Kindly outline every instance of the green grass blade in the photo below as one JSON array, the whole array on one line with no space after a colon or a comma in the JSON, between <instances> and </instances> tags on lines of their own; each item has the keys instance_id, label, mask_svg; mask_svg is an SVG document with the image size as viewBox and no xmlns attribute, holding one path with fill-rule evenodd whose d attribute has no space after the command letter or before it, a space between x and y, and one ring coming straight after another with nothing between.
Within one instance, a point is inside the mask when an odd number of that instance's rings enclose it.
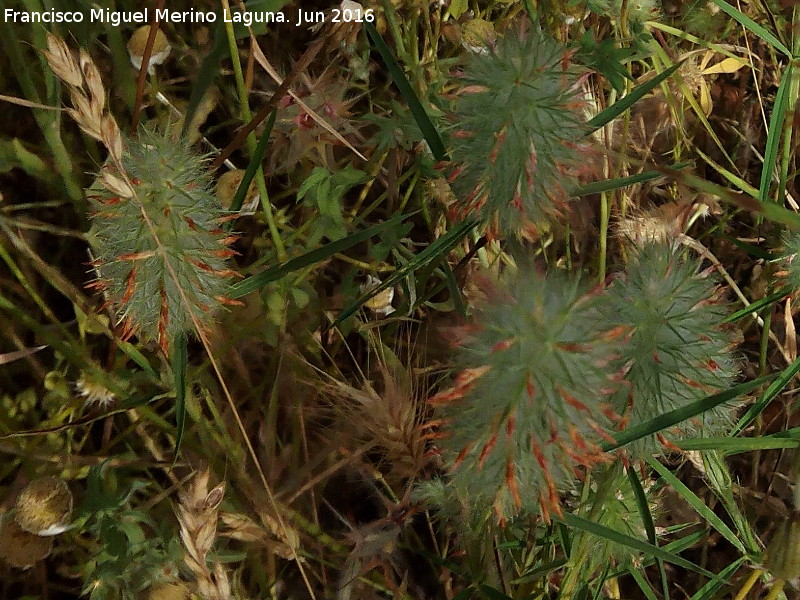
<instances>
[{"instance_id":1,"label":"green grass blade","mask_svg":"<svg viewBox=\"0 0 800 600\"><path fill-rule=\"evenodd\" d=\"M662 546L663 549L673 553L679 553L694 546L707 536L705 531L694 531L696 532L687 534L669 543ZM628 569L623 567L617 571L611 573L609 576L613 578L622 576L628 573ZM656 559L648 557L641 561L641 568L648 567L654 563Z\"/></svg>"},{"instance_id":2,"label":"green grass blade","mask_svg":"<svg viewBox=\"0 0 800 600\"><path fill-rule=\"evenodd\" d=\"M182 138L186 136L195 114L203 98L213 83L220 70L221 61L227 56L226 34L221 18L214 29L214 39L211 49L202 61L196 75L192 80L191 91L185 112L181 134Z\"/></svg>"},{"instance_id":3,"label":"green grass blade","mask_svg":"<svg viewBox=\"0 0 800 600\"><path fill-rule=\"evenodd\" d=\"M243 178L237 190L230 207L231 212L238 212L241 208L250 185L261 165L272 130L276 119L277 111L273 110L246 170ZM266 203L269 199L261 199Z\"/></svg>"},{"instance_id":4,"label":"green grass blade","mask_svg":"<svg viewBox=\"0 0 800 600\"><path fill-rule=\"evenodd\" d=\"M747 553L743 544L732 530L695 494L668 469L658 461L650 457L644 459L651 468L655 471L677 492L682 496L684 500L702 516L709 524L714 529L734 546L743 554Z\"/></svg>"},{"instance_id":5,"label":"green grass blade","mask_svg":"<svg viewBox=\"0 0 800 600\"><path fill-rule=\"evenodd\" d=\"M399 224L412 215L398 215L387 221L373 226L289 260L243 280L232 286L228 296L232 298L240 298L275 281L292 272L322 261L337 253L348 249L377 235L386 230Z\"/></svg>"},{"instance_id":6,"label":"green grass blade","mask_svg":"<svg viewBox=\"0 0 800 600\"><path fill-rule=\"evenodd\" d=\"M755 312L757 312L766 307L780 300L789 294L792 291L786 287L780 290L763 298L736 312L727 317L723 322L726 323L734 322Z\"/></svg>"},{"instance_id":7,"label":"green grass blade","mask_svg":"<svg viewBox=\"0 0 800 600\"><path fill-rule=\"evenodd\" d=\"M568 561L562 558L544 563L538 566L532 570L517 578L510 582L514 585L519 585L529 583L541 579L549 573L563 567ZM569 553L565 548L565 553Z\"/></svg>"},{"instance_id":8,"label":"green grass blade","mask_svg":"<svg viewBox=\"0 0 800 600\"><path fill-rule=\"evenodd\" d=\"M742 513L739 507L740 503L733 493L734 483L734 478L721 452L713 450L702 453L702 458L705 469L705 475L708 486L720 500L737 532L739 538L747 550L746 554L752 557L757 557L760 551L760 543L751 527L750 522Z\"/></svg>"},{"instance_id":9,"label":"green grass blade","mask_svg":"<svg viewBox=\"0 0 800 600\"><path fill-rule=\"evenodd\" d=\"M741 193L736 193L722 186L685 171L675 171L664 168L659 169L663 174L676 180L695 190L715 196L725 202L756 214L775 222L783 224L795 231L800 231L800 215L785 208L780 204L769 202L759 202L757 197Z\"/></svg>"},{"instance_id":10,"label":"green grass blade","mask_svg":"<svg viewBox=\"0 0 800 600\"><path fill-rule=\"evenodd\" d=\"M728 578L732 576L739 568L746 559L745 557L740 557L725 568L693 595L689 600L710 600L715 597L720 588L727 583Z\"/></svg>"},{"instance_id":11,"label":"green grass blade","mask_svg":"<svg viewBox=\"0 0 800 600\"><path fill-rule=\"evenodd\" d=\"M615 434L616 444L604 443L602 446L605 451L616 449L643 437L653 434L731 400L756 388L774 377L770 375L737 385L727 390L660 415L649 421Z\"/></svg>"},{"instance_id":12,"label":"green grass blade","mask_svg":"<svg viewBox=\"0 0 800 600\"><path fill-rule=\"evenodd\" d=\"M758 189L748 183L739 176L722 166L698 148L694 148L694 149L700 157L720 175L729 182L734 185L743 192L754 198L758 198Z\"/></svg>"},{"instance_id":13,"label":"green grass blade","mask_svg":"<svg viewBox=\"0 0 800 600\"><path fill-rule=\"evenodd\" d=\"M721 451L728 455L752 451L778 449L800 447L800 439L789 437L781 438L770 436L753 438L744 438L738 437L734 438L724 437L698 438L681 440L680 444L681 450L694 451L701 451L716 450Z\"/></svg>"},{"instance_id":14,"label":"green grass blade","mask_svg":"<svg viewBox=\"0 0 800 600\"><path fill-rule=\"evenodd\" d=\"M480 584L479 588L484 597L490 600L515 600L512 598L504 594L500 591L492 587L486 585Z\"/></svg>"},{"instance_id":15,"label":"green grass blade","mask_svg":"<svg viewBox=\"0 0 800 600\"><path fill-rule=\"evenodd\" d=\"M730 235L722 234L722 238L748 253L749 255L767 262L771 262L781 258L776 254L768 251L754 244L748 243Z\"/></svg>"},{"instance_id":16,"label":"green grass blade","mask_svg":"<svg viewBox=\"0 0 800 600\"><path fill-rule=\"evenodd\" d=\"M566 512L562 517L554 517L554 521L560 521L571 527L585 531L642 553L700 574L712 578L714 574L673 553L644 541L623 534L599 524Z\"/></svg>"},{"instance_id":17,"label":"green grass blade","mask_svg":"<svg viewBox=\"0 0 800 600\"><path fill-rule=\"evenodd\" d=\"M769 192L774 169L777 161L780 143L789 96L788 92L791 84L793 67L790 63L783 75L777 91L769 126L759 189L759 200L766 203L769 199ZM779 199L783 190L778 190Z\"/></svg>"},{"instance_id":18,"label":"green grass blade","mask_svg":"<svg viewBox=\"0 0 800 600\"><path fill-rule=\"evenodd\" d=\"M630 568L629 572L632 577L647 600L658 600L658 597L647 580L643 576L639 569Z\"/></svg>"},{"instance_id":19,"label":"green grass blade","mask_svg":"<svg viewBox=\"0 0 800 600\"><path fill-rule=\"evenodd\" d=\"M572 195L576 197L616 190L638 183L649 181L663 176L662 172L652 171L646 171L634 175L590 183L579 187ZM684 162L672 166L671 169L678 170L691 166L691 162Z\"/></svg>"},{"instance_id":20,"label":"green grass blade","mask_svg":"<svg viewBox=\"0 0 800 600\"><path fill-rule=\"evenodd\" d=\"M646 495L635 469L629 467L625 469L627 477L635 496L637 507L643 523L649 541L652 545L657 546L657 538L654 521ZM662 594L666 600L670 599L668 584L668 579L662 559L655 559L657 560L662 587Z\"/></svg>"},{"instance_id":21,"label":"green grass blade","mask_svg":"<svg viewBox=\"0 0 800 600\"><path fill-rule=\"evenodd\" d=\"M446 284L453 302L455 311L460 317L465 318L467 317L466 307L454 273L449 264L445 263L442 265L446 278Z\"/></svg>"},{"instance_id":22,"label":"green grass blade","mask_svg":"<svg viewBox=\"0 0 800 600\"><path fill-rule=\"evenodd\" d=\"M445 159L446 151L440 136L393 54L372 23L366 22L365 27L370 39L378 51L392 78L407 103L412 114L431 150L436 161Z\"/></svg>"},{"instance_id":23,"label":"green grass blade","mask_svg":"<svg viewBox=\"0 0 800 600\"><path fill-rule=\"evenodd\" d=\"M156 381L159 379L159 376L150 364L146 357L140 352L138 348L131 343L117 338L116 342L120 349L141 368Z\"/></svg>"},{"instance_id":24,"label":"green grass blade","mask_svg":"<svg viewBox=\"0 0 800 600\"><path fill-rule=\"evenodd\" d=\"M667 79L678 69L682 66L683 60L673 65L649 80L633 89L632 91L591 119L589 124L593 130L601 127L612 121L617 117L627 110L635 103L660 84Z\"/></svg>"},{"instance_id":25,"label":"green grass blade","mask_svg":"<svg viewBox=\"0 0 800 600\"><path fill-rule=\"evenodd\" d=\"M731 435L735 436L740 434L769 404L789 383L800 370L800 356L793 363L785 368L778 376L773 383L769 386L760 399L753 404L740 419L736 426L735 426Z\"/></svg>"},{"instance_id":26,"label":"green grass blade","mask_svg":"<svg viewBox=\"0 0 800 600\"><path fill-rule=\"evenodd\" d=\"M765 28L757 23L724 0L710 0L728 15L738 22L749 31L781 52L788 57L792 58L792 53L778 38Z\"/></svg>"}]
</instances>

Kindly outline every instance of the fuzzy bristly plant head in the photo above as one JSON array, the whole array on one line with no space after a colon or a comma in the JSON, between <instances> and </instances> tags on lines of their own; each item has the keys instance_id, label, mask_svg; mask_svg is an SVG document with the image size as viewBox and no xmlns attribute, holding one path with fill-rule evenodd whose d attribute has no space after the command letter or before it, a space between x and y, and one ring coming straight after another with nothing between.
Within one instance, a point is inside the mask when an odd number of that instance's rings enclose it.
<instances>
[{"instance_id":1,"label":"fuzzy bristly plant head","mask_svg":"<svg viewBox=\"0 0 800 600\"><path fill-rule=\"evenodd\" d=\"M431 404L442 406L448 434L441 441L445 462L450 468L451 485L472 501L476 510L493 509L500 523L521 513L549 515L561 513L559 493L571 488L582 467L591 467L608 459L599 446L616 418L605 400L618 385L619 373L613 372L623 328L606 329L598 307L599 293L587 291L579 281L559 272L543 275L532 269L520 269L494 292L496 296L478 311L473 325L466 328L459 355L463 367L453 388L430 399Z\"/></svg>"},{"instance_id":2,"label":"fuzzy bristly plant head","mask_svg":"<svg viewBox=\"0 0 800 600\"><path fill-rule=\"evenodd\" d=\"M630 329L629 339L622 349L622 359L625 364L627 385L614 395L614 404L617 411L624 414L628 426L635 426L729 388L736 377L733 334L722 325L730 311L722 296L723 292L708 272L700 271L697 261L688 260L670 244L653 243L642 246L624 273L609 288L609 318L612 323ZM665 430L654 436L645 437L625 447L634 456L664 452L661 444L684 438L724 435L731 425L734 415L732 406L723 404Z\"/></svg>"},{"instance_id":3,"label":"fuzzy bristly plant head","mask_svg":"<svg viewBox=\"0 0 800 600\"><path fill-rule=\"evenodd\" d=\"M788 233L783 236L784 254L785 258L784 263L785 268L782 273L785 277L788 285L795 290L800 290L800 258L797 256L800 255L800 234L796 233Z\"/></svg>"},{"instance_id":4,"label":"fuzzy bristly plant head","mask_svg":"<svg viewBox=\"0 0 800 600\"><path fill-rule=\"evenodd\" d=\"M169 135L143 129L137 137L125 141L120 164L108 163L87 193L92 206L92 226L88 235L95 257L93 263L99 273L97 279L88 285L102 290L128 335L137 334L142 340L156 340L165 352L175 336L208 326L222 305L233 302L225 297L229 287L230 278L239 274L227 266L227 260L236 253L228 247L237 238L224 230L221 223L230 218L212 192L212 181L204 158L197 155L186 144L173 142Z\"/></svg>"},{"instance_id":5,"label":"fuzzy bristly plant head","mask_svg":"<svg viewBox=\"0 0 800 600\"><path fill-rule=\"evenodd\" d=\"M578 95L579 72L569 62L571 52L537 29L526 33L509 32L490 49L472 56L463 73L462 85L453 117L454 125L451 154L454 166L449 179L458 200L458 212L463 216L476 216L487 226L490 233L505 236L532 236L536 230L564 212L571 192L576 185L578 175L587 169L587 146L580 141L588 130L581 112L582 103Z\"/></svg>"}]
</instances>

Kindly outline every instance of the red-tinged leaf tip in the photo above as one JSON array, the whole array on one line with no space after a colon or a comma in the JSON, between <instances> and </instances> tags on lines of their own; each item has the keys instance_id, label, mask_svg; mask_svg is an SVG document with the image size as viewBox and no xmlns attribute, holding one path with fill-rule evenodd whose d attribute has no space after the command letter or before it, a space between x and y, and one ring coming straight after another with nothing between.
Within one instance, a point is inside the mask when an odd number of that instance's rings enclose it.
<instances>
[{"instance_id":1,"label":"red-tinged leaf tip","mask_svg":"<svg viewBox=\"0 0 800 600\"><path fill-rule=\"evenodd\" d=\"M587 406L562 388L558 387L558 392L561 397L566 403L580 411L588 413L590 412Z\"/></svg>"},{"instance_id":2,"label":"red-tinged leaf tip","mask_svg":"<svg viewBox=\"0 0 800 600\"><path fill-rule=\"evenodd\" d=\"M243 307L247 305L242 301L230 298L223 296L215 296L214 298L222 304L230 306L239 306Z\"/></svg>"},{"instance_id":3,"label":"red-tinged leaf tip","mask_svg":"<svg viewBox=\"0 0 800 600\"><path fill-rule=\"evenodd\" d=\"M214 268L207 264L199 260L195 259L191 259L190 262L197 267L207 272L214 272Z\"/></svg>"},{"instance_id":4,"label":"red-tinged leaf tip","mask_svg":"<svg viewBox=\"0 0 800 600\"><path fill-rule=\"evenodd\" d=\"M630 328L623 325L619 325L607 331L601 335L601 339L605 341L613 341L630 334Z\"/></svg>"},{"instance_id":5,"label":"red-tinged leaf tip","mask_svg":"<svg viewBox=\"0 0 800 600\"><path fill-rule=\"evenodd\" d=\"M489 157L489 161L490 165L494 165L498 154L502 147L505 140L507 130L505 125L500 132L495 135L496 140L494 145L490 153Z\"/></svg>"},{"instance_id":6,"label":"red-tinged leaf tip","mask_svg":"<svg viewBox=\"0 0 800 600\"><path fill-rule=\"evenodd\" d=\"M234 250L230 249L222 249L218 250L210 251L210 254L217 257L225 259L240 255L240 253Z\"/></svg>"},{"instance_id":7,"label":"red-tinged leaf tip","mask_svg":"<svg viewBox=\"0 0 800 600\"><path fill-rule=\"evenodd\" d=\"M551 520L546 503L545 504L545 499L542 494L539 499L540 512L546 525L548 526L551 524Z\"/></svg>"},{"instance_id":8,"label":"red-tinged leaf tip","mask_svg":"<svg viewBox=\"0 0 800 600\"><path fill-rule=\"evenodd\" d=\"M531 377L530 373L526 373L525 383L526 385L526 391L528 395L531 401L535 397L536 389Z\"/></svg>"},{"instance_id":9,"label":"red-tinged leaf tip","mask_svg":"<svg viewBox=\"0 0 800 600\"><path fill-rule=\"evenodd\" d=\"M124 318L118 325L119 336L122 341L128 341L133 335L135 331L134 325L130 318Z\"/></svg>"},{"instance_id":10,"label":"red-tinged leaf tip","mask_svg":"<svg viewBox=\"0 0 800 600\"><path fill-rule=\"evenodd\" d=\"M453 183L461 174L464 171L464 167L459 167L455 169L454 169L448 177L447 180L448 183Z\"/></svg>"},{"instance_id":11,"label":"red-tinged leaf tip","mask_svg":"<svg viewBox=\"0 0 800 600\"><path fill-rule=\"evenodd\" d=\"M535 440L531 440L531 450L535 457L540 467L544 470L546 469L546 463L544 455L542 450L539 444Z\"/></svg>"},{"instance_id":12,"label":"red-tinged leaf tip","mask_svg":"<svg viewBox=\"0 0 800 600\"><path fill-rule=\"evenodd\" d=\"M509 439L512 437L515 429L516 422L516 418L514 415L510 415L506 423L506 434Z\"/></svg>"},{"instance_id":13,"label":"red-tinged leaf tip","mask_svg":"<svg viewBox=\"0 0 800 600\"><path fill-rule=\"evenodd\" d=\"M682 449L677 446L666 438L660 433L657 433L656 436L659 442L667 451L674 452L683 453Z\"/></svg>"},{"instance_id":14,"label":"red-tinged leaf tip","mask_svg":"<svg viewBox=\"0 0 800 600\"><path fill-rule=\"evenodd\" d=\"M586 345L574 342L561 342L555 344L556 348L557 348L566 352L586 352Z\"/></svg>"},{"instance_id":15,"label":"red-tinged leaf tip","mask_svg":"<svg viewBox=\"0 0 800 600\"><path fill-rule=\"evenodd\" d=\"M168 347L167 330L169 314L168 299L166 291L162 286L160 291L161 305L158 326L158 339L159 345L164 353L168 355Z\"/></svg>"},{"instance_id":16,"label":"red-tinged leaf tip","mask_svg":"<svg viewBox=\"0 0 800 600\"><path fill-rule=\"evenodd\" d=\"M471 442L461 449L458 454L452 465L452 469L454 469L464 460L471 450L474 444Z\"/></svg>"},{"instance_id":17,"label":"red-tinged leaf tip","mask_svg":"<svg viewBox=\"0 0 800 600\"><path fill-rule=\"evenodd\" d=\"M155 251L150 250L146 251L131 253L123 254L119 255L118 260L125 261L133 262L134 261L147 259L156 255Z\"/></svg>"},{"instance_id":18,"label":"red-tinged leaf tip","mask_svg":"<svg viewBox=\"0 0 800 600\"><path fill-rule=\"evenodd\" d=\"M220 269L211 271L217 275L217 276L222 277L244 278L244 275L238 271L230 269Z\"/></svg>"},{"instance_id":19,"label":"red-tinged leaf tip","mask_svg":"<svg viewBox=\"0 0 800 600\"><path fill-rule=\"evenodd\" d=\"M234 243L239 240L241 236L237 235L229 235L219 240L220 245L229 245Z\"/></svg>"},{"instance_id":20,"label":"red-tinged leaf tip","mask_svg":"<svg viewBox=\"0 0 800 600\"><path fill-rule=\"evenodd\" d=\"M451 388L451 389L441 392L427 399L427 403L436 406L446 404L459 399L463 398L463 392L462 392L455 388Z\"/></svg>"},{"instance_id":21,"label":"red-tinged leaf tip","mask_svg":"<svg viewBox=\"0 0 800 600\"><path fill-rule=\"evenodd\" d=\"M498 525L501 529L505 528L507 524L507 520L503 513L502 507L496 499L493 505L493 509L498 521Z\"/></svg>"},{"instance_id":22,"label":"red-tinged leaf tip","mask_svg":"<svg viewBox=\"0 0 800 600\"><path fill-rule=\"evenodd\" d=\"M515 340L514 338L509 338L509 339L498 342L492 346L491 351L493 353L507 350L509 348L514 344Z\"/></svg>"},{"instance_id":23,"label":"red-tinged leaf tip","mask_svg":"<svg viewBox=\"0 0 800 600\"><path fill-rule=\"evenodd\" d=\"M134 266L127 277L126 282L126 286L125 291L121 299L120 304L123 305L127 304L133 296L135 292L135 281L137 272L137 268Z\"/></svg>"},{"instance_id":24,"label":"red-tinged leaf tip","mask_svg":"<svg viewBox=\"0 0 800 600\"><path fill-rule=\"evenodd\" d=\"M506 472L505 476L506 484L512 496L515 506L519 509L522 505L520 493L515 474L515 470L512 457L508 456L506 464Z\"/></svg>"},{"instance_id":25,"label":"red-tinged leaf tip","mask_svg":"<svg viewBox=\"0 0 800 600\"><path fill-rule=\"evenodd\" d=\"M495 446L497 441L497 433L495 432L489 440L483 447L480 453L478 463L478 468L481 469L488 455Z\"/></svg>"}]
</instances>

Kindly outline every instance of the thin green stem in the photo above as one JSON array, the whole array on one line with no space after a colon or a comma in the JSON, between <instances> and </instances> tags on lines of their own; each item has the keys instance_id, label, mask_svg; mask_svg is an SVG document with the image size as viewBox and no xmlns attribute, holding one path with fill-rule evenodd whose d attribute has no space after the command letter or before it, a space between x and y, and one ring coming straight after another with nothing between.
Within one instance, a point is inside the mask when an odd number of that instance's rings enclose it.
<instances>
[{"instance_id":1,"label":"thin green stem","mask_svg":"<svg viewBox=\"0 0 800 600\"><path fill-rule=\"evenodd\" d=\"M249 105L249 94L246 86L239 56L233 24L230 19L226 19L225 27L234 74L240 106L240 116L243 123L250 123L252 115ZM259 165L255 178L261 200L261 204L272 240L275 246L278 257L281 262L287 259L286 251L272 211L272 206L269 198L262 166ZM249 155L254 155L257 145L257 140L253 131L246 136L246 143ZM223 9L226 14L231 14L229 0L222 0Z\"/></svg>"}]
</instances>

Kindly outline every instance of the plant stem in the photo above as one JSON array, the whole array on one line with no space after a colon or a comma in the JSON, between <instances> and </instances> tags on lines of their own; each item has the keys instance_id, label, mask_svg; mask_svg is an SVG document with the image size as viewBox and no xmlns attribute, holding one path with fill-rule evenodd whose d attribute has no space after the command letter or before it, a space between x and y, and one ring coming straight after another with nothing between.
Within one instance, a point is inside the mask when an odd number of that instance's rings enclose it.
<instances>
[{"instance_id":1,"label":"plant stem","mask_svg":"<svg viewBox=\"0 0 800 600\"><path fill-rule=\"evenodd\" d=\"M243 123L248 123L253 119L249 106L248 94L239 57L233 23L226 20L225 27L229 48L240 104L240 116ZM262 207L278 257L279 261L284 262L287 258L286 251L275 221L264 177L263 167L259 165L255 178L261 201ZM255 153L257 142L254 132L249 132L246 138L246 143L248 151L251 156ZM231 13L229 0L222 0L223 9L227 14Z\"/></svg>"}]
</instances>

